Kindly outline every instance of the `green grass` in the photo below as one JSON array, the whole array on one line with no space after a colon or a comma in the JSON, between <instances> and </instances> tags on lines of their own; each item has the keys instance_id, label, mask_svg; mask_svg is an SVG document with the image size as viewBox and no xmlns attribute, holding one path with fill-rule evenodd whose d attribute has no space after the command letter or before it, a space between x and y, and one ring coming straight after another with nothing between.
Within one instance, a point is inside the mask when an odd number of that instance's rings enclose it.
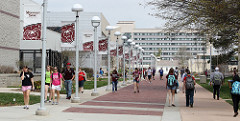
<instances>
[{"instance_id":1,"label":"green grass","mask_svg":"<svg viewBox=\"0 0 240 121\"><path fill-rule=\"evenodd\" d=\"M0 106L11 106L24 105L24 101L23 94L19 94L7 93L0 93ZM36 96L30 95L30 101L29 103L30 105L35 104L40 102L40 96ZM13 99L14 97L16 101L13 101Z\"/></svg>"}]
</instances>

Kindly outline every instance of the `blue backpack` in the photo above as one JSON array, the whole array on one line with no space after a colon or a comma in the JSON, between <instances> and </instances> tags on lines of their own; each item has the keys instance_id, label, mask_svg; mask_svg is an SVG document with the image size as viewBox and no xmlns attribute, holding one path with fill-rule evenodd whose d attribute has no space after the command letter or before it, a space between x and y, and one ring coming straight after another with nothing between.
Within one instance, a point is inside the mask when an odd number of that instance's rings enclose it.
<instances>
[{"instance_id":1,"label":"blue backpack","mask_svg":"<svg viewBox=\"0 0 240 121\"><path fill-rule=\"evenodd\" d=\"M231 93L236 95L240 95L240 82L236 81L232 84L232 88Z\"/></svg>"},{"instance_id":2,"label":"blue backpack","mask_svg":"<svg viewBox=\"0 0 240 121\"><path fill-rule=\"evenodd\" d=\"M175 86L176 81L175 76L176 75L169 75L168 77L167 84L170 88L171 87Z\"/></svg>"}]
</instances>

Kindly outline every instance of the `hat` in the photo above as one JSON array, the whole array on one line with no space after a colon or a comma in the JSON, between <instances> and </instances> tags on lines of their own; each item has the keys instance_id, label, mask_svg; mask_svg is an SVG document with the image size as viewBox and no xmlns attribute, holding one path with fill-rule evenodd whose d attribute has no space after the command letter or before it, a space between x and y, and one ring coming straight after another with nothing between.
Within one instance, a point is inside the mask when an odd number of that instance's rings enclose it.
<instances>
[{"instance_id":1,"label":"hat","mask_svg":"<svg viewBox=\"0 0 240 121\"><path fill-rule=\"evenodd\" d=\"M71 65L71 63L67 63L66 65Z\"/></svg>"},{"instance_id":2,"label":"hat","mask_svg":"<svg viewBox=\"0 0 240 121\"><path fill-rule=\"evenodd\" d=\"M216 66L215 71L219 71L219 68L217 67Z\"/></svg>"}]
</instances>

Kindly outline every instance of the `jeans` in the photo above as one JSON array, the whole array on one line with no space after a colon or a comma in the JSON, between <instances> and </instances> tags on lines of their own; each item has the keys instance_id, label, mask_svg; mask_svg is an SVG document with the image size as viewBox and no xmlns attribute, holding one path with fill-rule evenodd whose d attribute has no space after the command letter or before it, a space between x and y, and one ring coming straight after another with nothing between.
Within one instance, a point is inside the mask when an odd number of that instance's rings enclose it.
<instances>
[{"instance_id":1,"label":"jeans","mask_svg":"<svg viewBox=\"0 0 240 121\"><path fill-rule=\"evenodd\" d=\"M189 102L190 100L190 104L193 105L194 101L193 97L194 95L194 89L186 89L186 106L189 106Z\"/></svg>"},{"instance_id":2,"label":"jeans","mask_svg":"<svg viewBox=\"0 0 240 121\"><path fill-rule=\"evenodd\" d=\"M117 91L117 87L118 81L112 81L112 89L113 93L115 91Z\"/></svg>"},{"instance_id":3,"label":"jeans","mask_svg":"<svg viewBox=\"0 0 240 121\"><path fill-rule=\"evenodd\" d=\"M232 94L233 108L235 113L239 112L238 111L240 98L240 95L236 95Z\"/></svg>"},{"instance_id":4,"label":"jeans","mask_svg":"<svg viewBox=\"0 0 240 121\"><path fill-rule=\"evenodd\" d=\"M72 92L72 80L65 80L64 83L66 91L67 97L70 97Z\"/></svg>"},{"instance_id":5,"label":"jeans","mask_svg":"<svg viewBox=\"0 0 240 121\"><path fill-rule=\"evenodd\" d=\"M213 97L215 100L215 96L217 92L217 99L219 99L220 87L220 85L214 85L213 88Z\"/></svg>"}]
</instances>

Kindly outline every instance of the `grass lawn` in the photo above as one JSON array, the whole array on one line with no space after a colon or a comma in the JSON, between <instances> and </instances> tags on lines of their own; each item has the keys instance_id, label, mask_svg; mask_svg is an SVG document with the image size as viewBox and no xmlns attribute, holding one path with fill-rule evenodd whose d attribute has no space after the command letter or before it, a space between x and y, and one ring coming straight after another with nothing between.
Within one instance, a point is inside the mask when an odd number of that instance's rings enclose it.
<instances>
[{"instance_id":1,"label":"grass lawn","mask_svg":"<svg viewBox=\"0 0 240 121\"><path fill-rule=\"evenodd\" d=\"M6 93L5 93L0 93L0 106L11 106L24 105L24 103L23 94ZM30 101L29 103L30 105L35 104L40 102L40 96L34 96L30 95ZM13 98L15 98L15 101L13 101Z\"/></svg>"},{"instance_id":2,"label":"grass lawn","mask_svg":"<svg viewBox=\"0 0 240 121\"><path fill-rule=\"evenodd\" d=\"M230 90L228 84L228 80L232 80L232 77L228 77L224 79L226 80L225 81L223 86L221 86L220 93L220 97L223 99L230 99L225 101L232 105L234 103L232 103ZM208 79L206 84L201 84L199 80L196 81L196 82L203 87L211 92L213 92L213 87L209 85L208 84L210 80L209 81ZM240 110L240 107L239 108Z\"/></svg>"}]
</instances>

